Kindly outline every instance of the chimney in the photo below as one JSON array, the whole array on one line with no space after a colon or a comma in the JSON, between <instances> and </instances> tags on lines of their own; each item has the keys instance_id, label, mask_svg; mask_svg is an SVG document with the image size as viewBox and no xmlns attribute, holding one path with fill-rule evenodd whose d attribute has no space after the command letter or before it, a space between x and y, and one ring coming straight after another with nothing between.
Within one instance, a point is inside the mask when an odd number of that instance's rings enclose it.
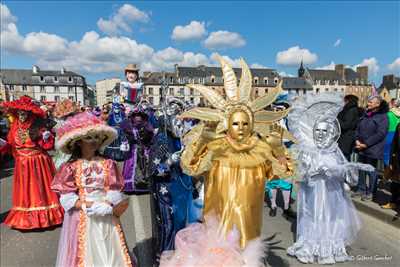
<instances>
[{"instance_id":1,"label":"chimney","mask_svg":"<svg viewBox=\"0 0 400 267\"><path fill-rule=\"evenodd\" d=\"M360 66L356 68L356 71L360 79L361 80L366 81L364 82L368 81L368 66Z\"/></svg>"},{"instance_id":2,"label":"chimney","mask_svg":"<svg viewBox=\"0 0 400 267\"><path fill-rule=\"evenodd\" d=\"M344 64L336 64L335 67L335 72L338 73L338 74L342 80L345 80L345 69Z\"/></svg>"},{"instance_id":3,"label":"chimney","mask_svg":"<svg viewBox=\"0 0 400 267\"><path fill-rule=\"evenodd\" d=\"M62 75L65 74L66 70L63 66L61 69L61 73Z\"/></svg>"},{"instance_id":4,"label":"chimney","mask_svg":"<svg viewBox=\"0 0 400 267\"><path fill-rule=\"evenodd\" d=\"M32 67L32 72L35 74L37 74L40 70L38 66L34 65Z\"/></svg>"}]
</instances>

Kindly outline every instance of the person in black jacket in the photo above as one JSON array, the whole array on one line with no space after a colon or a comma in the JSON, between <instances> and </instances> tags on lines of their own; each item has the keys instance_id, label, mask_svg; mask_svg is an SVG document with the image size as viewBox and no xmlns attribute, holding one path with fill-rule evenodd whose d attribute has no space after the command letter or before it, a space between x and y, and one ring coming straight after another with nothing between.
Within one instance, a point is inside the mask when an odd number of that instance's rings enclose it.
<instances>
[{"instance_id":1,"label":"person in black jacket","mask_svg":"<svg viewBox=\"0 0 400 267\"><path fill-rule=\"evenodd\" d=\"M377 166L378 160L383 160L383 155L385 142L388 129L388 122L386 113L388 112L388 104L378 95L373 95L368 98L367 110L361 118L357 127L355 138L355 148L359 154L359 162L372 165L376 168ZM377 175L376 171L369 173L369 186L366 185L366 173L361 170L357 187L358 194L362 195L362 200L367 200L372 198L376 191L377 179Z\"/></svg>"},{"instance_id":2,"label":"person in black jacket","mask_svg":"<svg viewBox=\"0 0 400 267\"><path fill-rule=\"evenodd\" d=\"M338 141L339 147L348 161L349 161L354 147L355 139L355 131L356 131L359 119L358 97L354 95L345 95L344 100L345 104L342 110L338 115L338 120L340 124L341 130L341 135Z\"/></svg>"}]
</instances>

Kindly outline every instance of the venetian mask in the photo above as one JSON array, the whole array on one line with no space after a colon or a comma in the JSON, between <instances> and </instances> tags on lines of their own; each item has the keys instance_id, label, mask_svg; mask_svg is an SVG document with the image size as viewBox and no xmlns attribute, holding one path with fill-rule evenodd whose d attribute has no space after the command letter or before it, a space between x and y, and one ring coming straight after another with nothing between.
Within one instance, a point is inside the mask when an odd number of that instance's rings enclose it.
<instances>
[{"instance_id":1,"label":"venetian mask","mask_svg":"<svg viewBox=\"0 0 400 267\"><path fill-rule=\"evenodd\" d=\"M333 121L325 120L321 120L316 122L314 126L313 133L314 142L318 148L323 149L325 149L331 147L338 139L340 135L340 129L338 125L338 124Z\"/></svg>"},{"instance_id":2,"label":"venetian mask","mask_svg":"<svg viewBox=\"0 0 400 267\"><path fill-rule=\"evenodd\" d=\"M17 116L18 114L18 118L20 122L25 122L27 120L28 116L28 112L26 111L20 110L19 112L18 110Z\"/></svg>"},{"instance_id":3,"label":"venetian mask","mask_svg":"<svg viewBox=\"0 0 400 267\"><path fill-rule=\"evenodd\" d=\"M249 116L246 112L242 111L236 111L231 115L229 119L228 130L228 134L232 139L236 141L241 142L245 141L250 135L252 131L252 127L251 122Z\"/></svg>"}]
</instances>

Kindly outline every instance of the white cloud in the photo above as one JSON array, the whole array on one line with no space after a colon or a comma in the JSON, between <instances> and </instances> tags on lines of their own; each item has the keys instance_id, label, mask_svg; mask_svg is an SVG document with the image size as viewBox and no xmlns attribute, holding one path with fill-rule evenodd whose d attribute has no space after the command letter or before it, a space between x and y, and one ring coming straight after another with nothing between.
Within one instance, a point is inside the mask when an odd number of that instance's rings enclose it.
<instances>
[{"instance_id":1,"label":"white cloud","mask_svg":"<svg viewBox=\"0 0 400 267\"><path fill-rule=\"evenodd\" d=\"M374 57L370 57L372 58L367 58L365 59L359 64L353 66L353 69L355 69L359 66L368 66L368 71L370 75L376 76L380 68L378 64L378 62L376 58Z\"/></svg>"},{"instance_id":2,"label":"white cloud","mask_svg":"<svg viewBox=\"0 0 400 267\"><path fill-rule=\"evenodd\" d=\"M335 64L332 60L331 63L327 65L320 67L316 67L316 69L327 70L334 70L335 68Z\"/></svg>"},{"instance_id":3,"label":"white cloud","mask_svg":"<svg viewBox=\"0 0 400 267\"><path fill-rule=\"evenodd\" d=\"M180 26L180 25L174 27L171 37L174 40L178 41L182 41L195 40L200 39L207 34L205 26L205 22L193 21L191 21L190 24L184 26Z\"/></svg>"},{"instance_id":4,"label":"white cloud","mask_svg":"<svg viewBox=\"0 0 400 267\"><path fill-rule=\"evenodd\" d=\"M11 24L16 23L17 19L16 17L12 15L10 11L6 5L0 4L0 22L1 30L5 30L7 29L9 24Z\"/></svg>"},{"instance_id":5,"label":"white cloud","mask_svg":"<svg viewBox=\"0 0 400 267\"><path fill-rule=\"evenodd\" d=\"M299 46L295 46L283 51L278 52L276 56L276 60L277 64L288 66L298 66L300 63L302 59L304 64L312 64L316 62L318 58L317 54L311 52L307 49L301 48Z\"/></svg>"},{"instance_id":6,"label":"white cloud","mask_svg":"<svg viewBox=\"0 0 400 267\"><path fill-rule=\"evenodd\" d=\"M94 73L122 72L123 67L129 63L137 63L143 71L173 71L175 63L184 66L210 65L219 66L215 59L215 52L208 56L204 54L187 51L181 51L173 47L169 47L157 51L150 46L146 44L139 43L134 39L122 36L100 36L99 32L93 31L87 32L82 36L80 40L68 40L60 36L54 34L43 32L32 32L25 35L20 34L15 23L16 19L9 10L2 6L2 12L8 10L7 17L8 25L3 25L0 36L1 42L1 52L17 54L23 56L28 56L34 59L38 65L44 69L59 69L64 66L67 70L82 72L83 74ZM240 63L239 59L223 55L223 57L235 67L239 67ZM259 63L251 66L260 67Z\"/></svg>"},{"instance_id":7,"label":"white cloud","mask_svg":"<svg viewBox=\"0 0 400 267\"><path fill-rule=\"evenodd\" d=\"M341 43L341 39L339 39L341 38L337 39L335 43L334 42L334 47L338 47Z\"/></svg>"},{"instance_id":8,"label":"white cloud","mask_svg":"<svg viewBox=\"0 0 400 267\"><path fill-rule=\"evenodd\" d=\"M254 63L249 66L252 68L260 68L262 69L269 68L261 64L257 63Z\"/></svg>"},{"instance_id":9,"label":"white cloud","mask_svg":"<svg viewBox=\"0 0 400 267\"><path fill-rule=\"evenodd\" d=\"M399 57L395 59L392 63L387 66L387 68L391 71L396 72L400 72L400 57Z\"/></svg>"},{"instance_id":10,"label":"white cloud","mask_svg":"<svg viewBox=\"0 0 400 267\"><path fill-rule=\"evenodd\" d=\"M284 72L286 71L281 71L280 73L279 71L279 76L284 77L296 77L294 75Z\"/></svg>"},{"instance_id":11,"label":"white cloud","mask_svg":"<svg viewBox=\"0 0 400 267\"><path fill-rule=\"evenodd\" d=\"M204 42L204 46L209 49L215 49L234 48L243 47L246 43L246 42L242 36L238 33L226 31L215 31L217 32L212 32Z\"/></svg>"},{"instance_id":12,"label":"white cloud","mask_svg":"<svg viewBox=\"0 0 400 267\"><path fill-rule=\"evenodd\" d=\"M119 34L123 32L131 32L132 28L131 23L136 22L142 22L144 23L149 21L149 14L145 12L140 10L134 6L129 4L124 4L115 14L111 16L109 20L101 18L98 20L97 25L101 31L109 35L115 35Z\"/></svg>"}]
</instances>

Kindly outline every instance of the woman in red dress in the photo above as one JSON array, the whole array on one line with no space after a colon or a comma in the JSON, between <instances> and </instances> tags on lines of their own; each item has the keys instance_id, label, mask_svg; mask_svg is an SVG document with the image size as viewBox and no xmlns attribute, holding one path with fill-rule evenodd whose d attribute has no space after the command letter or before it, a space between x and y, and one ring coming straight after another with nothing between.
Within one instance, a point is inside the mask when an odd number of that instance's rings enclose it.
<instances>
[{"instance_id":1,"label":"woman in red dress","mask_svg":"<svg viewBox=\"0 0 400 267\"><path fill-rule=\"evenodd\" d=\"M61 224L63 220L63 210L55 193L51 191L50 186L55 172L55 168L53 163L46 151L52 149L54 145L54 138L51 134L44 126L45 113L29 97L23 96L19 99L14 101L2 103L4 107L15 116L16 120L12 124L7 139L7 145L15 159L12 201L13 205L4 223L12 228L21 229L39 229Z\"/></svg>"}]
</instances>

